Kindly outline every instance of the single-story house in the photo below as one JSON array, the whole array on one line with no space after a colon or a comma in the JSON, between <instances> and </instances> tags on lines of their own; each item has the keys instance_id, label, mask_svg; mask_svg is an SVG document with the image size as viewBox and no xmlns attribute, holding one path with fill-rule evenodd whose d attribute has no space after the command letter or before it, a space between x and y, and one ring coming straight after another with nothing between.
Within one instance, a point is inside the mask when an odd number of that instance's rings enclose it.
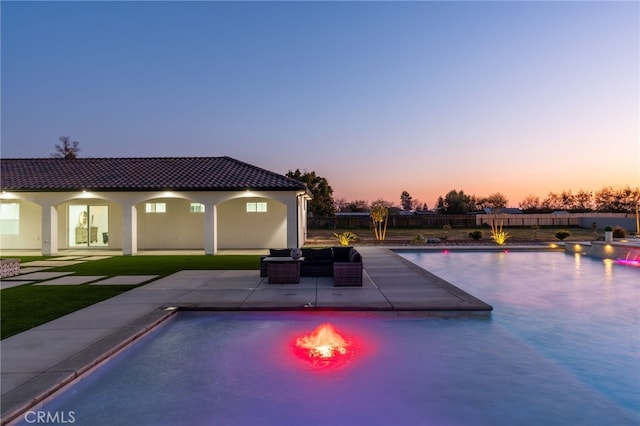
<instances>
[{"instance_id":1,"label":"single-story house","mask_svg":"<svg viewBox=\"0 0 640 426\"><path fill-rule=\"evenodd\" d=\"M56 254L60 249L103 248L122 250L124 255L133 255L139 250L170 249L202 249L205 254L214 254L220 249L247 249L277 247L299 247L305 243L307 224L307 201L312 197L304 183L229 157L166 157L162 158L80 158L76 159L40 158L1 159L0 164L0 248L5 249L41 249L43 255Z\"/></svg>"}]
</instances>

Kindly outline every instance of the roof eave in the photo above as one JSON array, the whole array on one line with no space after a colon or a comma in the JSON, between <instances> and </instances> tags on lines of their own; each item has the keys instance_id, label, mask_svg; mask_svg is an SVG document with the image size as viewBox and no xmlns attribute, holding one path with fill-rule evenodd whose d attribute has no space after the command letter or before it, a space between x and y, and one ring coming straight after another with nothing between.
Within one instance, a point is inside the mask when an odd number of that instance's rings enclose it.
<instances>
[{"instance_id":1,"label":"roof eave","mask_svg":"<svg viewBox=\"0 0 640 426\"><path fill-rule=\"evenodd\" d=\"M59 188L22 188L0 187L0 191L9 192L78 192L84 191L101 192L138 192L161 191L207 192L225 192L248 191L246 190L257 191L296 192L304 191L306 194L311 195L308 189L302 187L296 188L270 187L253 187L247 186L245 187L206 188L196 187L159 187L137 188L111 188L89 187Z\"/></svg>"}]
</instances>

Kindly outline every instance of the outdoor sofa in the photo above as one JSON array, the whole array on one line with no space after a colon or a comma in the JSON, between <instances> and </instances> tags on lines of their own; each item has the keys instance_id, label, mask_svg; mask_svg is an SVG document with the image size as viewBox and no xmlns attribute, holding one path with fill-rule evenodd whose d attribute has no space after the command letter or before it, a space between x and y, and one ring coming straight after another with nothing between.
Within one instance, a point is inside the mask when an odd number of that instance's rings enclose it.
<instances>
[{"instance_id":1,"label":"outdoor sofa","mask_svg":"<svg viewBox=\"0 0 640 426\"><path fill-rule=\"evenodd\" d=\"M315 249L305 248L301 249L303 258L300 264L300 276L305 277L333 277L335 286L362 286L363 266L361 254L354 247L340 247L317 248ZM290 257L291 249L270 249L269 257ZM261 277L266 277L268 274L267 262L263 261L266 256L261 257L260 272Z\"/></svg>"}]
</instances>

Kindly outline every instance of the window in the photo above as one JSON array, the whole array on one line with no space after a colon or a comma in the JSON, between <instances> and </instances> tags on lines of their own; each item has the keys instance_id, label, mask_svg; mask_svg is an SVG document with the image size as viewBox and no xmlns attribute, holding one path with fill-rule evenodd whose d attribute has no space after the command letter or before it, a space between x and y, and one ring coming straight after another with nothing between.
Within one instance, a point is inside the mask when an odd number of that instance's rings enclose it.
<instances>
[{"instance_id":1,"label":"window","mask_svg":"<svg viewBox=\"0 0 640 426\"><path fill-rule=\"evenodd\" d=\"M166 213L166 203L162 202L157 202L159 203L146 203L145 208L145 212L148 213Z\"/></svg>"},{"instance_id":2,"label":"window","mask_svg":"<svg viewBox=\"0 0 640 426\"><path fill-rule=\"evenodd\" d=\"M246 211L251 213L256 212L267 212L267 202L247 202L246 205Z\"/></svg>"},{"instance_id":3,"label":"window","mask_svg":"<svg viewBox=\"0 0 640 426\"><path fill-rule=\"evenodd\" d=\"M193 213L204 213L205 211L205 205L201 203L191 203L190 206L190 212Z\"/></svg>"},{"instance_id":4,"label":"window","mask_svg":"<svg viewBox=\"0 0 640 426\"><path fill-rule=\"evenodd\" d=\"M5 235L19 235L19 207L20 207L18 203L2 203L0 206L0 234Z\"/></svg>"}]
</instances>

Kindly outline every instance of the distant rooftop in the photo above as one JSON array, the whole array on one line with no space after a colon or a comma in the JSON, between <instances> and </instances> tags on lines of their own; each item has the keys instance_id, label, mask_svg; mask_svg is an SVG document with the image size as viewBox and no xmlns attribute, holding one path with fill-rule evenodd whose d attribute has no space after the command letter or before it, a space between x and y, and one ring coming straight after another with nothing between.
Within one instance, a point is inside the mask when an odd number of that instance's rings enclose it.
<instances>
[{"instance_id":1,"label":"distant rooftop","mask_svg":"<svg viewBox=\"0 0 640 426\"><path fill-rule=\"evenodd\" d=\"M522 211L518 208L484 208L483 211L486 214L522 214Z\"/></svg>"},{"instance_id":2,"label":"distant rooftop","mask_svg":"<svg viewBox=\"0 0 640 426\"><path fill-rule=\"evenodd\" d=\"M228 191L249 189L279 191L306 190L306 185L301 182L229 157L160 157L138 158L84 158L72 159L50 158L25 158L0 160L0 189L7 191L69 191L78 190L111 191L181 190L190 191Z\"/></svg>"}]
</instances>

